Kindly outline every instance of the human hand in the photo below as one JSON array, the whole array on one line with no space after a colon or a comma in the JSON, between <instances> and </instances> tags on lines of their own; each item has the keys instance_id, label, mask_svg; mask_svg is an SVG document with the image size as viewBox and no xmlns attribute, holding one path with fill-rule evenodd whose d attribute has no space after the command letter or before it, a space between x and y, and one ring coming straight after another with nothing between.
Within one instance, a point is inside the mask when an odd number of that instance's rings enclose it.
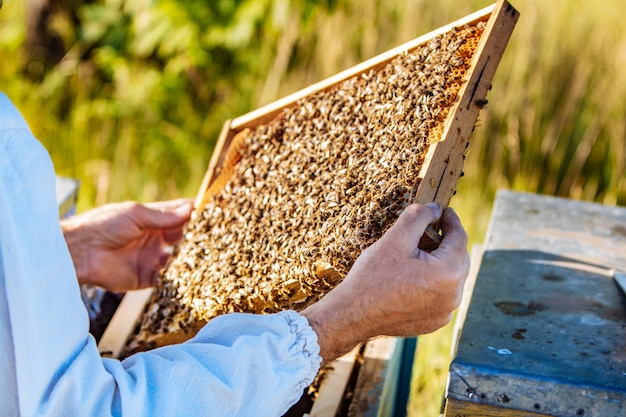
<instances>
[{"instance_id":1,"label":"human hand","mask_svg":"<svg viewBox=\"0 0 626 417\"><path fill-rule=\"evenodd\" d=\"M149 203L144 205L133 202L108 204L62 221L61 226L73 260L79 283L96 285L111 291L125 291L144 288L155 284L157 273L165 264L168 258L167 247L177 242L181 237L184 223L189 219L193 206L192 201L187 199L179 199L170 201Z\"/></svg>"},{"instance_id":2,"label":"human hand","mask_svg":"<svg viewBox=\"0 0 626 417\"><path fill-rule=\"evenodd\" d=\"M405 209L396 222L381 238L361 254L344 280L333 290L316 303L308 307L302 312L318 335L322 358L326 363L347 352L358 344L378 335L407 336L429 333L447 324L461 301L463 284L469 268L469 260L467 252L467 236L458 217L451 208L442 213L441 206L435 204L423 205L413 204ZM440 218L444 237L438 249L429 253L418 248L419 241L426 227Z\"/></svg>"}]
</instances>

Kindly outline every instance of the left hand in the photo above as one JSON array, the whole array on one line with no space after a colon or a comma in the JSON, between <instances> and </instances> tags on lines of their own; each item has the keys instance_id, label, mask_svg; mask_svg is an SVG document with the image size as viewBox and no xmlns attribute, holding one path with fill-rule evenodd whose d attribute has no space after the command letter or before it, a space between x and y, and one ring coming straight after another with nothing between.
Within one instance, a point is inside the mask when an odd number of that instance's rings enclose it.
<instances>
[{"instance_id":1,"label":"left hand","mask_svg":"<svg viewBox=\"0 0 626 417\"><path fill-rule=\"evenodd\" d=\"M181 239L183 226L190 216L194 204L188 198L168 201L143 204L129 202L108 204L62 221L61 226L74 263L79 283L95 285L114 292L121 292L155 285L158 271L165 265L169 256L166 248Z\"/></svg>"}]
</instances>

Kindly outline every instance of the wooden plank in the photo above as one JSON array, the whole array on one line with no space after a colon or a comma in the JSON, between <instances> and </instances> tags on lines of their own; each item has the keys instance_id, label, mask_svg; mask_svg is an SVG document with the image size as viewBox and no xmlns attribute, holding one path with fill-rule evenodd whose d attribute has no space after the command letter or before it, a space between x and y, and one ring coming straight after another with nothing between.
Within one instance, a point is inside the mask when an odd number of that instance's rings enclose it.
<instances>
[{"instance_id":1,"label":"wooden plank","mask_svg":"<svg viewBox=\"0 0 626 417\"><path fill-rule=\"evenodd\" d=\"M477 244L472 247L470 258L470 268L464 284L463 297L456 314L453 331L451 349L450 351L453 358L455 356L462 329L471 300L482 258L484 250L482 245Z\"/></svg>"},{"instance_id":2,"label":"wooden plank","mask_svg":"<svg viewBox=\"0 0 626 417\"><path fill-rule=\"evenodd\" d=\"M350 406L348 416L371 417L377 416L383 399L383 393L385 385L385 378L399 339L392 337L381 337L372 340L367 343L363 355L363 363L361 366L354 391L354 396Z\"/></svg>"},{"instance_id":3,"label":"wooden plank","mask_svg":"<svg viewBox=\"0 0 626 417\"><path fill-rule=\"evenodd\" d=\"M371 340L364 346L362 356L358 356L359 348L339 360L346 362L339 365L343 367L333 381L326 377L322 382L318 396L314 403L311 412L305 417L333 417L345 416L344 396L347 390L352 395L347 416L363 417L372 416L398 417L406 415L406 406L408 402L413 360L415 354L416 338L407 338L384 337ZM360 364L357 373L357 378L350 392L347 383L356 364L357 360Z\"/></svg>"},{"instance_id":4,"label":"wooden plank","mask_svg":"<svg viewBox=\"0 0 626 417\"><path fill-rule=\"evenodd\" d=\"M328 373L324 378L319 390L318 397L314 403L307 417L332 417L337 416L342 404L344 398L344 394L355 365L357 356L361 348L360 345L349 353L336 360L330 365Z\"/></svg>"},{"instance_id":5,"label":"wooden plank","mask_svg":"<svg viewBox=\"0 0 626 417\"><path fill-rule=\"evenodd\" d=\"M221 131L212 154L208 168L201 183L200 190L196 198L195 207L196 212L200 212L204 205L203 201L205 197L206 192L213 181L220 173L229 147L234 136L231 130L231 120L229 119L224 124Z\"/></svg>"},{"instance_id":6,"label":"wooden plank","mask_svg":"<svg viewBox=\"0 0 626 417\"><path fill-rule=\"evenodd\" d=\"M545 417L548 415L531 412L508 409L494 406L471 402L448 399L446 403L444 416L447 417Z\"/></svg>"},{"instance_id":7,"label":"wooden plank","mask_svg":"<svg viewBox=\"0 0 626 417\"><path fill-rule=\"evenodd\" d=\"M140 290L127 292L124 296L98 344L98 349L102 357L119 358L129 337L138 323L145 308L152 295L154 288L148 288Z\"/></svg>"}]
</instances>

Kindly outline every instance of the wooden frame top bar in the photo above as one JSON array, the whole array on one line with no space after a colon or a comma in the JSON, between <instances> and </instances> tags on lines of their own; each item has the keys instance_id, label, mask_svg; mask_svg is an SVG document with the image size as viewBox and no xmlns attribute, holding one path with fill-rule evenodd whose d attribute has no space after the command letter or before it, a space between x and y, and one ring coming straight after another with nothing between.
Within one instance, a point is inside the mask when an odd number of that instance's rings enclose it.
<instances>
[{"instance_id":1,"label":"wooden frame top bar","mask_svg":"<svg viewBox=\"0 0 626 417\"><path fill-rule=\"evenodd\" d=\"M385 65L402 53L409 52L423 44L457 27L474 24L478 22L487 20L497 5L493 4L445 26L437 29L378 55L365 61L280 99L236 118L232 120L231 128L237 132L246 128L255 126L271 119L284 108L293 105L299 100L316 93L330 88L348 79Z\"/></svg>"}]
</instances>

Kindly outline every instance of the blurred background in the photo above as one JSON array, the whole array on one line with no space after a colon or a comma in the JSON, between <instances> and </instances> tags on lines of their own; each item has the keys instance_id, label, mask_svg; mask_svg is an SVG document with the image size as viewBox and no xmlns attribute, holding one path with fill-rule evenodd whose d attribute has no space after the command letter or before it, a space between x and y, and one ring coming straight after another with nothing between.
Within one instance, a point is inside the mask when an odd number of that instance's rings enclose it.
<instances>
[{"instance_id":1,"label":"blurred background","mask_svg":"<svg viewBox=\"0 0 626 417\"><path fill-rule=\"evenodd\" d=\"M5 0L0 13L0 89L20 108L36 135L50 152L58 174L80 179L79 212L104 203L123 200L150 201L196 195L222 125L227 118L236 117L491 4L492 1L450 0L69 0ZM626 205L626 24L626 1L608 0L598 4L583 0L510 0L522 14L498 70L470 144L465 170L452 204L460 214L473 244L482 242L496 189L503 188L581 199L611 205ZM419 339L409 416L435 416L439 411L448 366L451 326Z\"/></svg>"}]
</instances>

